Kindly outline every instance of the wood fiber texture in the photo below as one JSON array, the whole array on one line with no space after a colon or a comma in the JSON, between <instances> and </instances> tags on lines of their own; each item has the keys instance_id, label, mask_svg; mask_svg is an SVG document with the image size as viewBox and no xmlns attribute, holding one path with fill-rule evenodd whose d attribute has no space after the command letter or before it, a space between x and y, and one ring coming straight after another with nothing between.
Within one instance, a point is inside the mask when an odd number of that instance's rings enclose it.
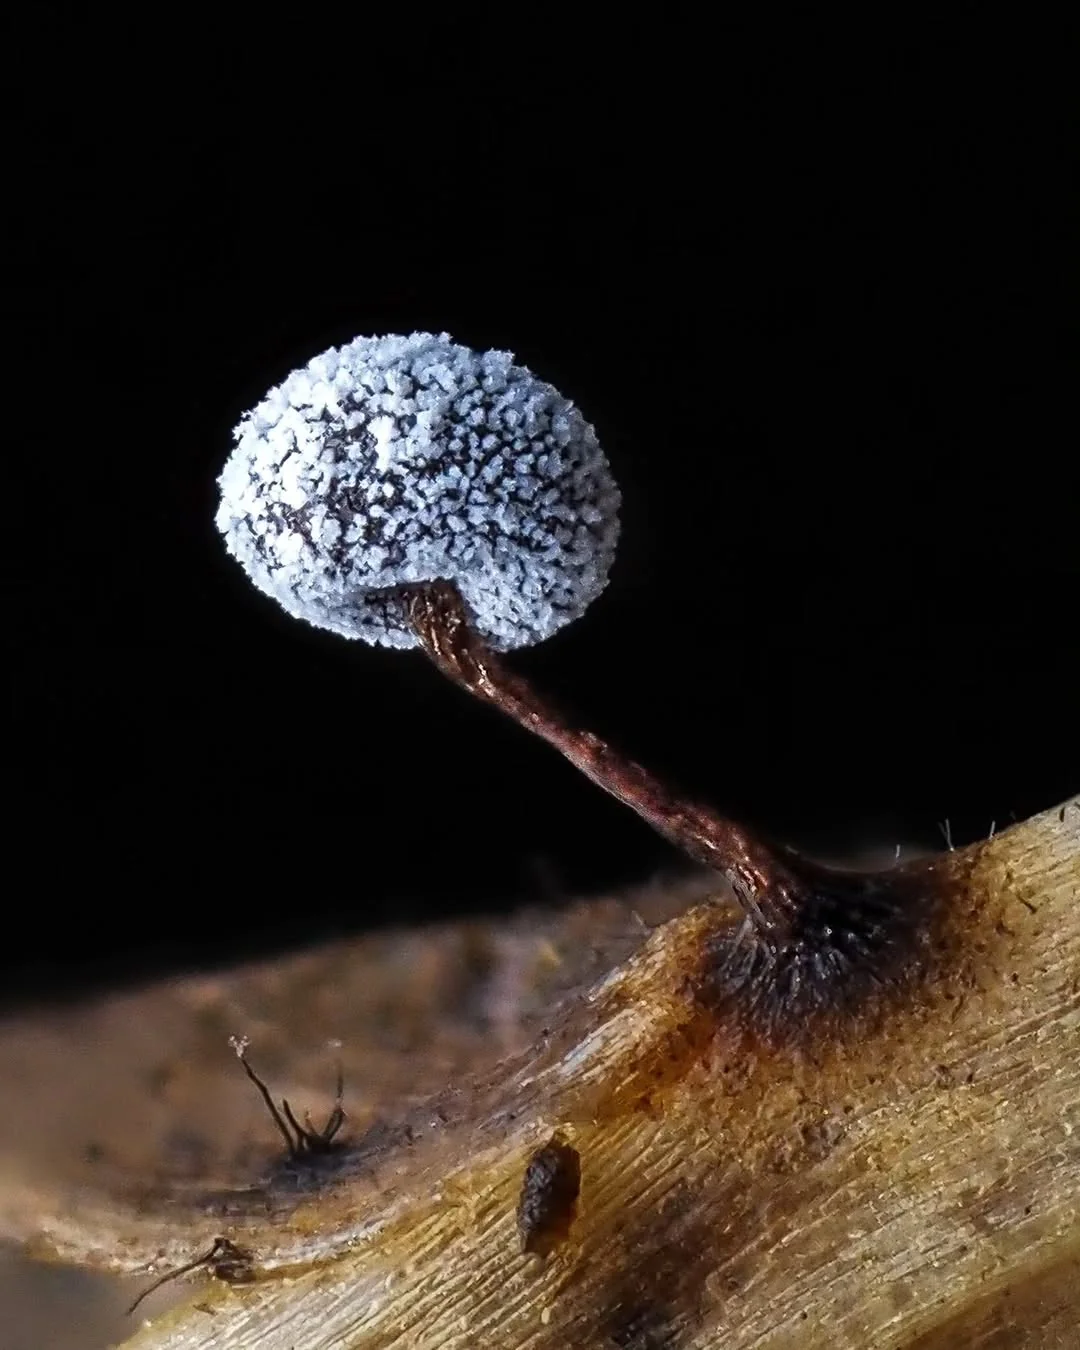
<instances>
[{"instance_id":1,"label":"wood fiber texture","mask_svg":"<svg viewBox=\"0 0 1080 1350\"><path fill-rule=\"evenodd\" d=\"M738 1350L742 1347L1045 1347L1074 1344L1080 1303L1080 803L1071 802L979 845L901 868L905 884L933 900L920 909L918 978L882 978L880 995L796 1026L756 1024L725 992L714 967L740 929L730 898L702 883L515 921L368 938L262 967L150 989L2 1029L0 1072L62 1062L74 1036L125 1046L134 1070L103 1103L89 1093L82 1142L59 1167L54 1141L15 1147L10 1123L0 1138L0 1228L59 1258L149 1275L187 1262L223 1236L250 1254L256 1279L241 1285L199 1274L179 1305L132 1332L131 1350ZM273 1086L320 1122L332 1101L333 1058L322 1043L342 1039L350 1119L342 1149L301 1167L282 1158L272 1126L224 1043L235 1032L251 1036L251 1057ZM581 1191L568 1229L545 1258L524 1251L517 1215L530 1161L556 1134L578 1154Z\"/></svg>"}]
</instances>

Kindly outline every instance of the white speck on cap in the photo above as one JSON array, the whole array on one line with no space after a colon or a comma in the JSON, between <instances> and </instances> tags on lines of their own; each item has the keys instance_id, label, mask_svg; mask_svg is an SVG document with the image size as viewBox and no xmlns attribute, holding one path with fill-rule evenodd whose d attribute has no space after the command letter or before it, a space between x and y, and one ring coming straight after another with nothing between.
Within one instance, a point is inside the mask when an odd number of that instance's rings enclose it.
<instances>
[{"instance_id":1,"label":"white speck on cap","mask_svg":"<svg viewBox=\"0 0 1080 1350\"><path fill-rule=\"evenodd\" d=\"M219 480L222 494L216 522L229 548L257 587L298 618L348 637L395 647L418 645L393 587L442 579L457 584L476 628L498 650L541 642L583 612L605 585L617 542L619 493L592 427L573 404L502 351L474 352L443 335L365 337L323 353L271 391L237 426L236 445Z\"/></svg>"}]
</instances>

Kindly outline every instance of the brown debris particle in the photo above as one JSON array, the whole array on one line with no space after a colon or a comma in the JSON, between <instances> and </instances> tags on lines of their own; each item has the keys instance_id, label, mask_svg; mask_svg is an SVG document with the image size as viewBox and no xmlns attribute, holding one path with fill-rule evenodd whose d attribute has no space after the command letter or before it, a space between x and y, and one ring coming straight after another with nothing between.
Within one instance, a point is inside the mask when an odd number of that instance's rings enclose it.
<instances>
[{"instance_id":1,"label":"brown debris particle","mask_svg":"<svg viewBox=\"0 0 1080 1350\"><path fill-rule=\"evenodd\" d=\"M524 1253L546 1256L565 1240L575 1215L580 1186L580 1154L557 1131L547 1143L531 1156L526 1168L517 1210L517 1222Z\"/></svg>"}]
</instances>

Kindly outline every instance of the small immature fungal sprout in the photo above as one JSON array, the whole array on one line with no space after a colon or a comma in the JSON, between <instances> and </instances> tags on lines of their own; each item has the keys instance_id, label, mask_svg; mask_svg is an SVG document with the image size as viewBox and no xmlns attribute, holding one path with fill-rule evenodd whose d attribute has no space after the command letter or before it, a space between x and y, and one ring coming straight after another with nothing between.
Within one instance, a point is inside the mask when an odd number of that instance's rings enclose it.
<instances>
[{"instance_id":1,"label":"small immature fungal sprout","mask_svg":"<svg viewBox=\"0 0 1080 1350\"><path fill-rule=\"evenodd\" d=\"M906 960L912 905L883 874L848 873L820 866L784 848L769 846L707 806L688 800L587 730L575 727L497 654L544 640L584 611L606 584L617 538L619 493L594 432L575 406L502 352L473 353L443 333L359 339L317 357L269 393L241 422L223 475L217 525L256 586L311 624L381 645L421 648L448 677L553 745L590 779L633 809L673 844L726 877L746 915L740 939L717 959L718 985L761 1007L764 1020L794 1019L888 982L875 963Z\"/></svg>"},{"instance_id":2,"label":"small immature fungal sprout","mask_svg":"<svg viewBox=\"0 0 1080 1350\"><path fill-rule=\"evenodd\" d=\"M259 1092L274 1122L285 1142L288 1155L293 1161L316 1154L327 1154L334 1148L336 1137L346 1118L343 1102L344 1086L342 1068L338 1067L335 1104L325 1126L320 1130L314 1130L309 1116L305 1116L305 1124L301 1125L297 1120L287 1099L283 1098L279 1110L262 1078L252 1068L247 1058L248 1038L232 1036L230 1043L246 1074Z\"/></svg>"}]
</instances>

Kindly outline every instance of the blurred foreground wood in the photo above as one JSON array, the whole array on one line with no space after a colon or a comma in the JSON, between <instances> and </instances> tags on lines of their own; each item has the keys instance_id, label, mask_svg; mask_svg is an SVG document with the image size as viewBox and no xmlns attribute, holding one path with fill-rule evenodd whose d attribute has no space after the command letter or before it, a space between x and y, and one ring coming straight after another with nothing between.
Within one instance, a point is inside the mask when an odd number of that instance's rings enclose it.
<instances>
[{"instance_id":1,"label":"blurred foreground wood","mask_svg":"<svg viewBox=\"0 0 1080 1350\"><path fill-rule=\"evenodd\" d=\"M1072 802L974 847L909 867L939 897L925 978L849 1017L766 1036L709 991L709 963L739 925L731 905L702 882L544 916L369 938L223 976L177 981L86 1008L27 1016L0 1029L0 1075L9 1091L0 1133L0 1229L62 1259L145 1274L184 1264L224 1235L251 1255L253 1282L233 1285L200 1274L180 1305L133 1334L129 1350L466 1350L728 1350L735 1347L1075 1347L1080 1316L1080 803ZM250 1035L252 1062L318 1124L331 1102L335 1036L347 1069L348 1140L340 1151L306 1165L289 1165L270 1121L225 1043L229 1034ZM581 1201L567 1237L546 1260L523 1254L515 1216L528 1160L558 1130L580 1155Z\"/></svg>"}]
</instances>

